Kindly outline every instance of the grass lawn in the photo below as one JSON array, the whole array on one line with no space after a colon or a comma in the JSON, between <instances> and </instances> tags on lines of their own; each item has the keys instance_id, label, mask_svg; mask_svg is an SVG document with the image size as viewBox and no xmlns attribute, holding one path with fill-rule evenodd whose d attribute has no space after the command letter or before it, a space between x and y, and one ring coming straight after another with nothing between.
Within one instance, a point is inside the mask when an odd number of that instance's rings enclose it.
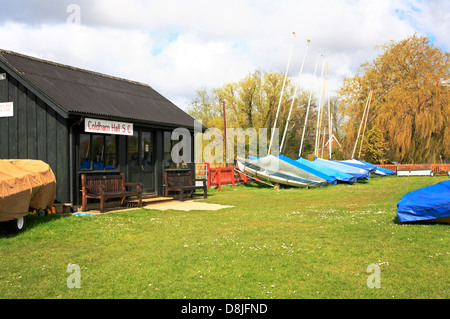
<instances>
[{"instance_id":1,"label":"grass lawn","mask_svg":"<svg viewBox=\"0 0 450 319\"><path fill-rule=\"evenodd\" d=\"M162 211L142 209L91 216L29 216L27 230L17 235L0 233L0 298L163 298L177 299L230 298L273 299L378 298L450 298L449 271L449 244L450 224L398 224L396 217L396 203L407 192L449 179L449 177L436 177L372 177L368 182L351 185L339 185L316 189L285 189L277 190L258 184L223 187L221 191L211 190L207 202L231 205L235 207L214 211ZM81 288L68 289L67 280L73 273L67 272L69 263L80 266ZM366 269L375 263L380 269L381 288L368 288L367 279L372 273Z\"/></svg>"}]
</instances>

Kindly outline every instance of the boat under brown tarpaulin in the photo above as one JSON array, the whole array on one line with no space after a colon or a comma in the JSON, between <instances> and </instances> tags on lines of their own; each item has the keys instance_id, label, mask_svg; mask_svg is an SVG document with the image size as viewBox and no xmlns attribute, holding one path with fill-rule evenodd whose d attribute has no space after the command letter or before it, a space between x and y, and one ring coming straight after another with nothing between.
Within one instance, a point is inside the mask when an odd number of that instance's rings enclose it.
<instances>
[{"instance_id":1,"label":"boat under brown tarpaulin","mask_svg":"<svg viewBox=\"0 0 450 319\"><path fill-rule=\"evenodd\" d=\"M36 160L21 160L16 159L12 160L0 160L0 222L16 219L20 217L28 215L30 208L38 210L43 209L49 209L53 206L56 192L56 181L55 176L49 165L42 161Z\"/></svg>"}]
</instances>

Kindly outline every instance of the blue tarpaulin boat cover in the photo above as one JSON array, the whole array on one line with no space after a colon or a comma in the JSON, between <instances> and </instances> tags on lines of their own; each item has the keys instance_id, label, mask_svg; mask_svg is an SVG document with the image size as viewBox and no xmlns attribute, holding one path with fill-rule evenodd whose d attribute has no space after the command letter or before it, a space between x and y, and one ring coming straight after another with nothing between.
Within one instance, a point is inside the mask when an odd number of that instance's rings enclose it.
<instances>
[{"instance_id":1,"label":"blue tarpaulin boat cover","mask_svg":"<svg viewBox=\"0 0 450 319\"><path fill-rule=\"evenodd\" d=\"M279 159L280 160L296 167L306 172L326 181L327 183L335 185L337 184L337 181L335 177L331 176L328 175L322 172L303 164L297 161L295 161L281 154L275 156L274 157ZM256 160L261 159L264 157L260 157L248 156L249 161L250 160Z\"/></svg>"},{"instance_id":2,"label":"blue tarpaulin boat cover","mask_svg":"<svg viewBox=\"0 0 450 319\"><path fill-rule=\"evenodd\" d=\"M380 171L388 175L396 175L395 171L385 168L375 165L378 172L379 171ZM371 164L369 163L368 163L359 159L357 160L361 162L364 164ZM374 165L373 163L372 165Z\"/></svg>"},{"instance_id":3,"label":"blue tarpaulin boat cover","mask_svg":"<svg viewBox=\"0 0 450 319\"><path fill-rule=\"evenodd\" d=\"M300 168L314 175L324 179L329 183L334 185L337 184L337 179L333 176L331 176L317 169L298 161L296 161L281 154L280 153L277 157L284 161L290 164Z\"/></svg>"},{"instance_id":4,"label":"blue tarpaulin boat cover","mask_svg":"<svg viewBox=\"0 0 450 319\"><path fill-rule=\"evenodd\" d=\"M376 166L372 164L367 163L367 164L362 163L355 160L344 160L342 161L333 161L335 162L342 163L342 164L351 166L359 168L372 172L376 171Z\"/></svg>"},{"instance_id":5,"label":"blue tarpaulin boat cover","mask_svg":"<svg viewBox=\"0 0 450 319\"><path fill-rule=\"evenodd\" d=\"M364 169L351 166L340 163L319 158L315 157L314 162L322 166L328 167L345 173L353 176L357 179L367 179L367 181L370 177L370 172Z\"/></svg>"},{"instance_id":6,"label":"blue tarpaulin boat cover","mask_svg":"<svg viewBox=\"0 0 450 319\"><path fill-rule=\"evenodd\" d=\"M445 181L426 187L415 190L404 195L397 204L397 214L399 222L428 221L450 217L450 179L449 181Z\"/></svg>"},{"instance_id":7,"label":"blue tarpaulin boat cover","mask_svg":"<svg viewBox=\"0 0 450 319\"><path fill-rule=\"evenodd\" d=\"M357 181L355 177L351 175L325 166L321 166L320 164L313 162L303 158L299 157L296 161L306 166L308 166L314 169L334 178L339 182L344 182L353 183Z\"/></svg>"},{"instance_id":8,"label":"blue tarpaulin boat cover","mask_svg":"<svg viewBox=\"0 0 450 319\"><path fill-rule=\"evenodd\" d=\"M277 156L270 155L263 157L257 157L249 156L247 160L243 158L237 158L237 165L239 170L252 176L274 183L298 187L320 187L328 185L328 181L301 168L297 165L294 165L287 160L283 160Z\"/></svg>"}]
</instances>

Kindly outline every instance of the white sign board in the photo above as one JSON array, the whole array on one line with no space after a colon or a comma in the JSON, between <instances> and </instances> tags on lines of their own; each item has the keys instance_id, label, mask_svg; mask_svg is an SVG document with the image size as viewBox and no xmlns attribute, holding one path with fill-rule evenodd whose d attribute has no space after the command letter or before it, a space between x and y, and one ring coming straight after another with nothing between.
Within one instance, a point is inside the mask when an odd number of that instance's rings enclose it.
<instances>
[{"instance_id":1,"label":"white sign board","mask_svg":"<svg viewBox=\"0 0 450 319\"><path fill-rule=\"evenodd\" d=\"M397 176L433 176L431 170L425 170L407 171L399 171L401 170L397 171Z\"/></svg>"},{"instance_id":2,"label":"white sign board","mask_svg":"<svg viewBox=\"0 0 450 319\"><path fill-rule=\"evenodd\" d=\"M7 102L5 103L0 103L0 117L12 117L14 116L13 111L13 102Z\"/></svg>"},{"instance_id":3,"label":"white sign board","mask_svg":"<svg viewBox=\"0 0 450 319\"><path fill-rule=\"evenodd\" d=\"M111 134L122 135L126 135L133 136L133 124L131 123L120 122L114 121L110 121L97 119L85 118L85 132L94 133Z\"/></svg>"}]
</instances>

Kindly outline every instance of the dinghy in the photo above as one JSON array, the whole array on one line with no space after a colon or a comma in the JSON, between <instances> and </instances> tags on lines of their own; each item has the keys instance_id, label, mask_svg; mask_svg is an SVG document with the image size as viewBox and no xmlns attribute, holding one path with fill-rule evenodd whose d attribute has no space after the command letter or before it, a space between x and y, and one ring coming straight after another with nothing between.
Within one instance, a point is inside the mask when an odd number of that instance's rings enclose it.
<instances>
[{"instance_id":1,"label":"dinghy","mask_svg":"<svg viewBox=\"0 0 450 319\"><path fill-rule=\"evenodd\" d=\"M281 154L277 157L281 160L289 164L297 167L304 171L308 172L317 177L321 179L326 180L329 184L333 184L333 185L337 184L337 179L333 176L331 176L325 173L319 169L313 167L313 165L309 165L304 163L304 162L296 160L293 160Z\"/></svg>"},{"instance_id":2,"label":"dinghy","mask_svg":"<svg viewBox=\"0 0 450 319\"><path fill-rule=\"evenodd\" d=\"M308 103L306 110L305 120L304 122L302 135L298 158L296 162L303 166L313 170L327 177L323 177L331 184L335 184L338 182L346 182L351 183L356 182L356 178L351 175L343 173L333 169L319 165L302 157L302 152L305 134L307 123L312 97L313 87L314 83L314 79L316 75L317 68L320 54L318 54L317 57L312 81L310 91Z\"/></svg>"},{"instance_id":3,"label":"dinghy","mask_svg":"<svg viewBox=\"0 0 450 319\"><path fill-rule=\"evenodd\" d=\"M361 170L353 167L349 167L342 164L337 163L330 160L320 159L317 157L318 151L318 146L320 127L320 114L317 118L314 157L314 161L310 161L302 157L302 152L305 133L308 117L312 94L312 85L311 87L305 119L300 147L297 162L303 165L327 175L338 182L354 183L358 179L367 178L371 175L365 170ZM326 83L326 71L324 76L324 65L323 63L322 68L321 82L324 81L320 88L319 103L318 113L322 114L323 106L322 108L325 93ZM329 154L331 155L331 142L332 132L330 103L328 103L329 122L330 148ZM316 74L318 58L317 58L314 76ZM328 66L325 70L327 71Z\"/></svg>"},{"instance_id":4,"label":"dinghy","mask_svg":"<svg viewBox=\"0 0 450 319\"><path fill-rule=\"evenodd\" d=\"M372 164L370 165L374 165L376 168L374 174L379 176L396 175L395 171L385 168ZM361 160L357 160L360 162L364 164L371 164Z\"/></svg>"},{"instance_id":5,"label":"dinghy","mask_svg":"<svg viewBox=\"0 0 450 319\"><path fill-rule=\"evenodd\" d=\"M301 161L297 161L289 158L283 155L282 154L286 136L289 126L290 118L296 97L300 82L300 79L305 61L306 55L306 50L301 67L299 73L296 87L293 96L288 116L285 127L280 148L280 153L277 157L281 160L291 165L295 166L299 168L303 171L309 172L315 176L325 180L330 184L336 184L337 182L336 178L325 173L315 168L310 165L306 165ZM312 93L312 89L311 87L306 117L305 118L305 127L307 120ZM318 54L316 61L314 76L316 72L319 58ZM302 146L304 135L304 131L303 130L302 141L300 148L300 154ZM308 39L308 47L310 42Z\"/></svg>"},{"instance_id":6,"label":"dinghy","mask_svg":"<svg viewBox=\"0 0 450 319\"><path fill-rule=\"evenodd\" d=\"M323 159L315 157L314 162L322 166L328 167L353 176L354 177L358 180L364 179L368 180L370 177L370 172L364 169L360 168L354 167L333 161Z\"/></svg>"},{"instance_id":7,"label":"dinghy","mask_svg":"<svg viewBox=\"0 0 450 319\"><path fill-rule=\"evenodd\" d=\"M398 221L402 223L405 222L439 222L450 223L450 181L444 181L439 183L410 192L404 195L397 204L397 211Z\"/></svg>"},{"instance_id":8,"label":"dinghy","mask_svg":"<svg viewBox=\"0 0 450 319\"><path fill-rule=\"evenodd\" d=\"M246 159L238 157L236 161L237 168L244 173L256 178L276 184L284 185L288 186L305 188L326 186L328 184L327 180L319 177L285 160L280 159L278 156L269 155L264 157Z\"/></svg>"},{"instance_id":9,"label":"dinghy","mask_svg":"<svg viewBox=\"0 0 450 319\"><path fill-rule=\"evenodd\" d=\"M310 41L309 39L299 73L298 79L291 105L279 153L279 155L270 155L273 144L274 135L272 135L268 151L268 156L258 158L254 157L249 157L248 159L238 158L236 163L239 170L251 176L256 177L264 181L268 181L272 183L297 187L318 187L327 185L329 183L336 183L336 179L333 178L293 160L281 154L282 152L290 117L292 111L302 72ZM281 93L274 125L274 130L276 127L282 99ZM285 75L285 80L283 84L282 92L283 92L288 72L287 68ZM288 65L289 65L291 55L290 54Z\"/></svg>"},{"instance_id":10,"label":"dinghy","mask_svg":"<svg viewBox=\"0 0 450 319\"><path fill-rule=\"evenodd\" d=\"M366 170L370 172L375 172L377 169L375 165L367 163L368 164L365 164L354 159L351 159L347 160L336 160L334 161L342 164L347 165Z\"/></svg>"},{"instance_id":11,"label":"dinghy","mask_svg":"<svg viewBox=\"0 0 450 319\"><path fill-rule=\"evenodd\" d=\"M354 176L337 170L332 168L321 165L319 163L307 160L307 159L302 158L298 158L297 161L298 162L304 165L321 172L336 180L336 182L353 183L354 183L358 180Z\"/></svg>"}]
</instances>

